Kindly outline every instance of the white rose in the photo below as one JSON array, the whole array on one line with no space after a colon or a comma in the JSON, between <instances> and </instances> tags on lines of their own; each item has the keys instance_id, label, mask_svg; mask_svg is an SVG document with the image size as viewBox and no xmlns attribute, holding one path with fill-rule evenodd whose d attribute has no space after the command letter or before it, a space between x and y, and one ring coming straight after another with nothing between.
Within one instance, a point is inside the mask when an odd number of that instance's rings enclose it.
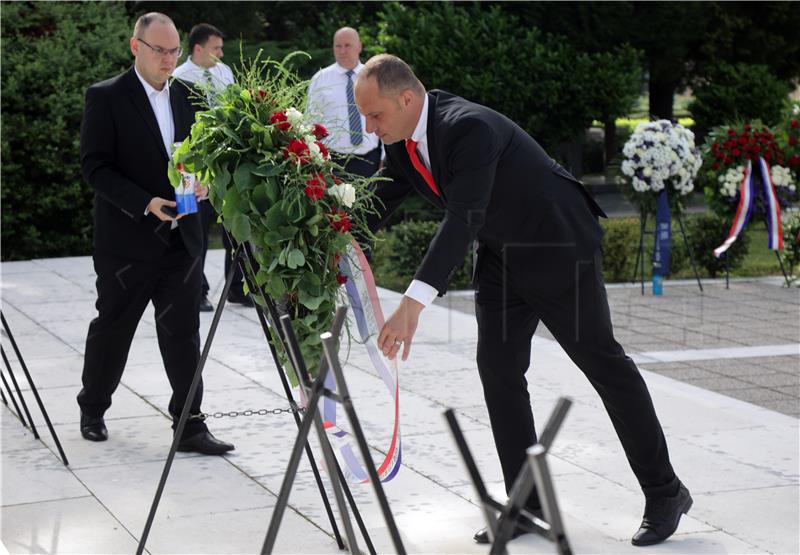
<instances>
[{"instance_id":1,"label":"white rose","mask_svg":"<svg viewBox=\"0 0 800 555\"><path fill-rule=\"evenodd\" d=\"M652 177L653 171L651 167L645 167L643 170L643 175L646 177L650 177L651 175Z\"/></svg>"},{"instance_id":2,"label":"white rose","mask_svg":"<svg viewBox=\"0 0 800 555\"><path fill-rule=\"evenodd\" d=\"M628 160L627 160L622 163L621 167L622 173L629 176L633 176L635 172L634 167L632 162Z\"/></svg>"},{"instance_id":3,"label":"white rose","mask_svg":"<svg viewBox=\"0 0 800 555\"><path fill-rule=\"evenodd\" d=\"M348 208L352 207L356 197L356 190L351 184L345 183L340 183L342 184L335 185L328 188L328 192L342 204Z\"/></svg>"},{"instance_id":4,"label":"white rose","mask_svg":"<svg viewBox=\"0 0 800 555\"><path fill-rule=\"evenodd\" d=\"M296 126L301 124L303 119L303 115L300 111L293 107L291 107L286 110L285 114L288 120L292 126Z\"/></svg>"}]
</instances>

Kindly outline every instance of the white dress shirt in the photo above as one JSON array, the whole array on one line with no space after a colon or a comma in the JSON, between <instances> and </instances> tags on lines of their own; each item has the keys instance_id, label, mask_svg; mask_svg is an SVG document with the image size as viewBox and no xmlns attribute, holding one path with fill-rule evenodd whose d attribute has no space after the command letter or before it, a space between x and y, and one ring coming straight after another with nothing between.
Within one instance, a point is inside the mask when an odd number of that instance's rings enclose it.
<instances>
[{"instance_id":1,"label":"white dress shirt","mask_svg":"<svg viewBox=\"0 0 800 555\"><path fill-rule=\"evenodd\" d=\"M375 133L366 133L366 124L364 116L360 115L363 138L361 145L353 146L350 140L348 106L346 90L348 80L347 69L335 63L320 70L312 77L308 94L308 111L314 120L325 126L329 132L329 136L322 141L329 150L337 153L363 155L373 150L379 146L379 140ZM361 62L353 70L353 83L363 67Z\"/></svg>"},{"instance_id":2,"label":"white dress shirt","mask_svg":"<svg viewBox=\"0 0 800 555\"><path fill-rule=\"evenodd\" d=\"M162 138L167 156L171 157L174 140L174 124L169 93L169 80L160 91L151 86L141 75L134 65L135 72L143 87L155 115ZM172 221L170 229L175 229L179 223L176 221ZM149 207L146 207L144 213L146 217L149 213Z\"/></svg>"},{"instance_id":3,"label":"white dress shirt","mask_svg":"<svg viewBox=\"0 0 800 555\"><path fill-rule=\"evenodd\" d=\"M157 90L153 87L145 80L134 66L135 72L143 87L147 96L156 118L163 141L166 152L169 158L172 153L172 146L174 142L174 125L169 93L169 82L166 82L161 90Z\"/></svg>"},{"instance_id":4,"label":"white dress shirt","mask_svg":"<svg viewBox=\"0 0 800 555\"><path fill-rule=\"evenodd\" d=\"M417 151L421 161L430 172L431 168L430 156L428 148L427 133L428 110L429 104L427 93L424 97L423 107L416 127L410 138L417 143ZM426 307L431 304L438 294L436 288L424 282L414 279L405 292L405 296L409 297Z\"/></svg>"},{"instance_id":5,"label":"white dress shirt","mask_svg":"<svg viewBox=\"0 0 800 555\"><path fill-rule=\"evenodd\" d=\"M232 70L225 63L219 62L209 68L205 68L194 63L189 56L185 62L176 68L173 72L172 76L187 82L204 86L207 82L205 75L206 70L210 73L212 90L216 93L221 91L226 87L235 82Z\"/></svg>"}]
</instances>

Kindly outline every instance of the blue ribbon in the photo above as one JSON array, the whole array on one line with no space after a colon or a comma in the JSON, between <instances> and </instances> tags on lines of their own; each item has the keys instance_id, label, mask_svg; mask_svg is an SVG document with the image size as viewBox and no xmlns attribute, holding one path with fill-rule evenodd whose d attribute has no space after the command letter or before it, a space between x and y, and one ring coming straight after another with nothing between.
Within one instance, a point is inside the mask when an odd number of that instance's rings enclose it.
<instances>
[{"instance_id":1,"label":"blue ribbon","mask_svg":"<svg viewBox=\"0 0 800 555\"><path fill-rule=\"evenodd\" d=\"M671 234L670 213L667 192L666 187L658 195L656 201L656 221L653 258L652 262L654 275L666 276L669 272L670 262Z\"/></svg>"}]
</instances>

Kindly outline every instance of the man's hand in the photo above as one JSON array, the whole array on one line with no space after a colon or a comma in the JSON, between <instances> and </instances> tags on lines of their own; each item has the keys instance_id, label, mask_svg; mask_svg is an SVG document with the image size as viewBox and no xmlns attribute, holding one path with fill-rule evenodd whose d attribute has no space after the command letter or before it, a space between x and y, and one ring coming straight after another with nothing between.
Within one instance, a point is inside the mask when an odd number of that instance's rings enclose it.
<instances>
[{"instance_id":1,"label":"man's hand","mask_svg":"<svg viewBox=\"0 0 800 555\"><path fill-rule=\"evenodd\" d=\"M199 202L208 199L209 187L204 185L201 185L198 180L195 187L196 200Z\"/></svg>"},{"instance_id":2,"label":"man's hand","mask_svg":"<svg viewBox=\"0 0 800 555\"><path fill-rule=\"evenodd\" d=\"M412 340L417 327L420 313L424 309L424 305L408 297L404 296L398 308L386 322L380 332L378 339L378 347L388 359L394 360L402 344L403 346L402 360L406 361L410 353Z\"/></svg>"},{"instance_id":3,"label":"man's hand","mask_svg":"<svg viewBox=\"0 0 800 555\"><path fill-rule=\"evenodd\" d=\"M158 197L153 197L147 207L148 213L153 215L163 221L173 221L180 218L184 215L180 213L177 217L173 217L161 211L161 207L166 206L176 208L176 202Z\"/></svg>"}]
</instances>

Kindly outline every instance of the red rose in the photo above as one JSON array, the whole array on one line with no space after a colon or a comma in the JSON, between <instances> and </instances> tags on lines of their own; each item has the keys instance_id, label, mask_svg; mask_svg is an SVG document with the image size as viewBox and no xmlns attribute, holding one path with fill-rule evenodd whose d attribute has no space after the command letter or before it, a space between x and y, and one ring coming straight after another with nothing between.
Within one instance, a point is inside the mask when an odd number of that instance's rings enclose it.
<instances>
[{"instance_id":1,"label":"red rose","mask_svg":"<svg viewBox=\"0 0 800 555\"><path fill-rule=\"evenodd\" d=\"M736 136L736 132L731 128L729 128L728 131L728 135L732 137L735 136Z\"/></svg>"},{"instance_id":2,"label":"red rose","mask_svg":"<svg viewBox=\"0 0 800 555\"><path fill-rule=\"evenodd\" d=\"M712 151L715 152L719 149L719 144L717 143L713 143L711 146Z\"/></svg>"},{"instance_id":3,"label":"red rose","mask_svg":"<svg viewBox=\"0 0 800 555\"><path fill-rule=\"evenodd\" d=\"M760 145L756 145L752 147L752 150L753 154L759 154L761 151L761 147Z\"/></svg>"},{"instance_id":4,"label":"red rose","mask_svg":"<svg viewBox=\"0 0 800 555\"><path fill-rule=\"evenodd\" d=\"M793 146L797 145L798 140L796 136L790 136L788 140L789 145Z\"/></svg>"},{"instance_id":5,"label":"red rose","mask_svg":"<svg viewBox=\"0 0 800 555\"><path fill-rule=\"evenodd\" d=\"M323 175L317 174L313 174L306 182L306 186L304 191L308 198L313 202L320 200L324 196L327 186Z\"/></svg>"},{"instance_id":6,"label":"red rose","mask_svg":"<svg viewBox=\"0 0 800 555\"><path fill-rule=\"evenodd\" d=\"M327 149L321 142L317 141L316 140L316 145L318 146L323 157L326 161L329 157L329 153Z\"/></svg>"},{"instance_id":7,"label":"red rose","mask_svg":"<svg viewBox=\"0 0 800 555\"><path fill-rule=\"evenodd\" d=\"M790 123L790 127L793 129L798 127L798 120L796 119L792 119Z\"/></svg>"},{"instance_id":8,"label":"red rose","mask_svg":"<svg viewBox=\"0 0 800 555\"><path fill-rule=\"evenodd\" d=\"M763 156L765 160L770 161L772 157L772 151L770 150L766 150Z\"/></svg>"},{"instance_id":9,"label":"red rose","mask_svg":"<svg viewBox=\"0 0 800 555\"><path fill-rule=\"evenodd\" d=\"M724 146L727 151L728 150L732 149L736 143L736 142L732 140L729 140L724 143Z\"/></svg>"},{"instance_id":10,"label":"red rose","mask_svg":"<svg viewBox=\"0 0 800 555\"><path fill-rule=\"evenodd\" d=\"M726 156L724 158L724 163L728 165L730 165L732 161L732 159L730 157Z\"/></svg>"},{"instance_id":11,"label":"red rose","mask_svg":"<svg viewBox=\"0 0 800 555\"><path fill-rule=\"evenodd\" d=\"M745 152L749 152L750 150L754 148L754 146L748 143L749 144L744 145L743 149Z\"/></svg>"},{"instance_id":12,"label":"red rose","mask_svg":"<svg viewBox=\"0 0 800 555\"><path fill-rule=\"evenodd\" d=\"M731 154L737 157L741 155L741 151L738 149L733 149Z\"/></svg>"},{"instance_id":13,"label":"red rose","mask_svg":"<svg viewBox=\"0 0 800 555\"><path fill-rule=\"evenodd\" d=\"M752 158L751 154L748 152L745 156L745 157L747 160L751 160Z\"/></svg>"},{"instance_id":14,"label":"red rose","mask_svg":"<svg viewBox=\"0 0 800 555\"><path fill-rule=\"evenodd\" d=\"M767 136L768 140L772 141L773 139L774 138L772 133L767 133Z\"/></svg>"},{"instance_id":15,"label":"red rose","mask_svg":"<svg viewBox=\"0 0 800 555\"><path fill-rule=\"evenodd\" d=\"M346 284L348 279L347 276L340 273L337 273L336 278L338 284L342 285Z\"/></svg>"},{"instance_id":16,"label":"red rose","mask_svg":"<svg viewBox=\"0 0 800 555\"><path fill-rule=\"evenodd\" d=\"M797 166L800 162L800 158L796 154L791 157L789 161L789 165L792 167Z\"/></svg>"},{"instance_id":17,"label":"red rose","mask_svg":"<svg viewBox=\"0 0 800 555\"><path fill-rule=\"evenodd\" d=\"M351 230L352 225L347 214L342 210L340 210L335 213L329 214L328 217L332 227L339 233L345 233Z\"/></svg>"},{"instance_id":18,"label":"red rose","mask_svg":"<svg viewBox=\"0 0 800 555\"><path fill-rule=\"evenodd\" d=\"M719 170L720 166L719 163L715 162L711 165L712 170L717 171L715 170Z\"/></svg>"},{"instance_id":19,"label":"red rose","mask_svg":"<svg viewBox=\"0 0 800 555\"><path fill-rule=\"evenodd\" d=\"M743 136L739 138L738 142L741 146L742 145L746 144L747 140L748 139L744 136Z\"/></svg>"},{"instance_id":20,"label":"red rose","mask_svg":"<svg viewBox=\"0 0 800 555\"><path fill-rule=\"evenodd\" d=\"M750 131L752 128L753 127L749 124L745 124L744 126L744 130L746 131Z\"/></svg>"},{"instance_id":21,"label":"red rose","mask_svg":"<svg viewBox=\"0 0 800 555\"><path fill-rule=\"evenodd\" d=\"M312 133L319 140L320 140L328 136L329 134L326 128L322 125L318 123L314 125Z\"/></svg>"},{"instance_id":22,"label":"red rose","mask_svg":"<svg viewBox=\"0 0 800 555\"><path fill-rule=\"evenodd\" d=\"M289 122L287 117L284 112L274 112L269 119L269 123L274 125L280 130L286 132L291 129L291 125Z\"/></svg>"},{"instance_id":23,"label":"red rose","mask_svg":"<svg viewBox=\"0 0 800 555\"><path fill-rule=\"evenodd\" d=\"M283 151L283 156L286 158L294 157L299 164L304 165L310 161L310 156L308 146L302 141L295 139L293 139Z\"/></svg>"}]
</instances>

